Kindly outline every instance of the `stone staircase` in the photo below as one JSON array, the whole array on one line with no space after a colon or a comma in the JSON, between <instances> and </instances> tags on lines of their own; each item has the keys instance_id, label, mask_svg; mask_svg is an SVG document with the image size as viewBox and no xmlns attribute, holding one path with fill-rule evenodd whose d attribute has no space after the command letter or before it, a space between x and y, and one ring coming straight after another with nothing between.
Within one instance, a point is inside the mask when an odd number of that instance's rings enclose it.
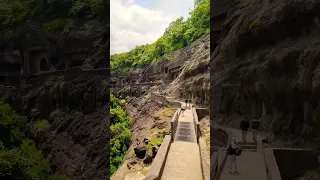
<instances>
[{"instance_id":1,"label":"stone staircase","mask_svg":"<svg viewBox=\"0 0 320 180\"><path fill-rule=\"evenodd\" d=\"M243 143L245 142L239 142L239 147L241 147L243 151L246 151L257 152L257 142L249 142Z\"/></svg>"}]
</instances>

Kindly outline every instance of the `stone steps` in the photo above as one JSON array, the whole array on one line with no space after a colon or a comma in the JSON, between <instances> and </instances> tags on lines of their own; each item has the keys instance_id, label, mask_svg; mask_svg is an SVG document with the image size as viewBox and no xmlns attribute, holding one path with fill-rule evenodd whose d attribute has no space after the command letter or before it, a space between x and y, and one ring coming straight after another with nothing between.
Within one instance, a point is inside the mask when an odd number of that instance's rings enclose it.
<instances>
[{"instance_id":1,"label":"stone steps","mask_svg":"<svg viewBox=\"0 0 320 180\"><path fill-rule=\"evenodd\" d=\"M192 122L178 122L178 125L176 135L176 141L193 142L195 141L195 137L193 136L195 136L193 130L194 127Z\"/></svg>"},{"instance_id":2,"label":"stone steps","mask_svg":"<svg viewBox=\"0 0 320 180\"><path fill-rule=\"evenodd\" d=\"M257 143L255 142L249 142L243 143L245 142L239 142L239 146L241 147L243 151L247 151L256 152L257 150Z\"/></svg>"}]
</instances>

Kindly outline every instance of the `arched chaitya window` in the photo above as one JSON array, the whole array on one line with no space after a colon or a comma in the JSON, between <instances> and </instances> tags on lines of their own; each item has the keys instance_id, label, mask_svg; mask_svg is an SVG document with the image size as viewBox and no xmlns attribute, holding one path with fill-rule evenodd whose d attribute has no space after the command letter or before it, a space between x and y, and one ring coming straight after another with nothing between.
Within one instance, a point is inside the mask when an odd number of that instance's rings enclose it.
<instances>
[{"instance_id":1,"label":"arched chaitya window","mask_svg":"<svg viewBox=\"0 0 320 180\"><path fill-rule=\"evenodd\" d=\"M40 61L40 71L45 71L47 69L48 65L48 64L45 58L42 58Z\"/></svg>"}]
</instances>

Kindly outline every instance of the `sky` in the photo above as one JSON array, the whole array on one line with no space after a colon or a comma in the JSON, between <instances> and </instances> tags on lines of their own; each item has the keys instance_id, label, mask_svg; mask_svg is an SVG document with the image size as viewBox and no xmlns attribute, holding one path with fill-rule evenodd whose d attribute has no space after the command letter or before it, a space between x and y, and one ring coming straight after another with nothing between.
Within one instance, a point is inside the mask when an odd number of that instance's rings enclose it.
<instances>
[{"instance_id":1,"label":"sky","mask_svg":"<svg viewBox=\"0 0 320 180\"><path fill-rule=\"evenodd\" d=\"M110 0L110 30L111 30L110 34L111 38L110 43L110 47L111 55L126 52L136 47L137 45L150 44L156 41L164 32L171 22L182 16L185 18L189 17L189 12L194 6L194 0Z\"/></svg>"}]
</instances>

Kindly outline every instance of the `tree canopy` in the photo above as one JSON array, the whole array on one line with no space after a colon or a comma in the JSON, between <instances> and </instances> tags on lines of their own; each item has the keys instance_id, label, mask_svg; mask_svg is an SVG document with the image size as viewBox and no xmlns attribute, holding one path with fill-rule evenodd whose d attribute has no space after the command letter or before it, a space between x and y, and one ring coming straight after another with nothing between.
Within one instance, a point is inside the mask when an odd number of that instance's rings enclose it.
<instances>
[{"instance_id":1,"label":"tree canopy","mask_svg":"<svg viewBox=\"0 0 320 180\"><path fill-rule=\"evenodd\" d=\"M67 180L68 178L58 174L53 175L51 170L49 161L45 159L41 151L38 150L35 143L30 139L26 136L27 132L27 120L24 118L16 114L9 105L0 100L0 179L6 180L17 179L50 180Z\"/></svg>"},{"instance_id":2,"label":"tree canopy","mask_svg":"<svg viewBox=\"0 0 320 180\"><path fill-rule=\"evenodd\" d=\"M27 20L33 20L43 24L45 30L49 31L53 31L61 29L67 24L71 22L71 19L80 19L85 20L98 19L101 21L109 22L109 0L45 0L2 0L0 3L0 30L4 30L6 29L15 27L23 23Z\"/></svg>"},{"instance_id":3,"label":"tree canopy","mask_svg":"<svg viewBox=\"0 0 320 180\"><path fill-rule=\"evenodd\" d=\"M198 38L205 34L210 32L210 0L197 0L195 3L195 7L190 13L190 17L185 20L181 17L170 23L169 27L165 31L163 35L159 38L152 44L141 45L136 47L128 52L117 54L111 55L111 69L121 69L125 71L128 71L133 69L146 67L148 65L153 62L159 61L164 55L180 49L185 47Z\"/></svg>"}]
</instances>

